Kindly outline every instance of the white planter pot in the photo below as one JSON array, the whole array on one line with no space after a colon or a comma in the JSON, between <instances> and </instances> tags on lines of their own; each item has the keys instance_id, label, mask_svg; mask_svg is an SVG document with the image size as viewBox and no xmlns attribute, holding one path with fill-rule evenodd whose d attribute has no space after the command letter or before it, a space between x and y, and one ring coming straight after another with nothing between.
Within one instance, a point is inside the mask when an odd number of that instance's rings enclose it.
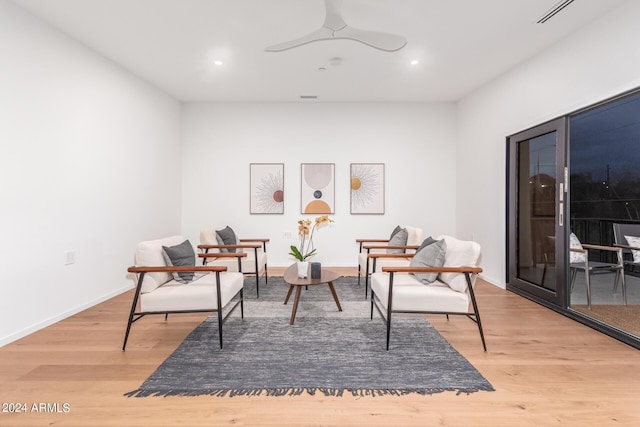
<instances>
[{"instance_id":1,"label":"white planter pot","mask_svg":"<svg viewBox=\"0 0 640 427\"><path fill-rule=\"evenodd\" d=\"M309 262L307 261L297 261L297 264L298 278L306 278L308 274Z\"/></svg>"}]
</instances>

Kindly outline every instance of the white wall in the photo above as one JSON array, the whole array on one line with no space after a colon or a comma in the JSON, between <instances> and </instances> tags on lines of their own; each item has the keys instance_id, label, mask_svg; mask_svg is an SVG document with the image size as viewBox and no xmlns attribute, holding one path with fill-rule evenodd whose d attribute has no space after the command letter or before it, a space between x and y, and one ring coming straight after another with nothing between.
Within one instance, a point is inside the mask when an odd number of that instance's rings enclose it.
<instances>
[{"instance_id":1,"label":"white wall","mask_svg":"<svg viewBox=\"0 0 640 427\"><path fill-rule=\"evenodd\" d=\"M336 177L336 210L334 227L320 230L314 239L319 253L314 260L333 266L357 266L357 251L356 238L387 238L397 224L422 227L427 235L455 234L456 190L455 110L453 104L297 104L187 104L183 110L183 198L182 231L196 245L202 228L231 226L241 237L267 237L272 239L268 249L270 266L287 266L294 260L287 255L289 245L297 243L296 221L305 216L300 214L300 163L335 163ZM350 215L349 164L362 162L386 163L386 215ZM285 163L285 215L249 215L249 166L251 162ZM294 240L284 240L284 231L293 232Z\"/></svg>"},{"instance_id":2,"label":"white wall","mask_svg":"<svg viewBox=\"0 0 640 427\"><path fill-rule=\"evenodd\" d=\"M2 277L0 284L0 346L121 292L133 284L126 277L126 268L132 264L135 244L141 240L180 232L180 104L107 60L34 18L9 2L1 0L0 5L0 153L0 222ZM66 250L75 250L77 263L65 266ZM123 328L127 313L122 313Z\"/></svg>"},{"instance_id":3,"label":"white wall","mask_svg":"<svg viewBox=\"0 0 640 427\"><path fill-rule=\"evenodd\" d=\"M608 14L470 95L458 102L458 146L457 229L460 237L474 236L483 248L483 266L485 278L502 287L506 284L505 203L506 137L522 130L636 87L640 86L640 56L637 51L640 34L640 1L630 0Z\"/></svg>"},{"instance_id":4,"label":"white wall","mask_svg":"<svg viewBox=\"0 0 640 427\"><path fill-rule=\"evenodd\" d=\"M0 286L0 346L125 290L132 285L125 273L137 241L181 232L196 244L201 227L230 225L243 237L270 237L270 265L289 265L288 246L297 240L284 240L283 233L293 231L300 215L300 162L328 162L336 164L336 225L317 234L318 260L331 265L356 265L356 237L386 237L396 224L420 226L430 235L445 233L476 240L482 244L484 276L501 287L505 282L505 136L640 85L640 60L636 46L640 36L640 2L633 0L460 101L456 108L449 104L188 104L181 110L181 104L4 0L0 0L0 50L3 54L0 70L0 200L0 234L3 239L0 254L4 274ZM353 162L384 162L386 166L386 215L349 215L349 164ZM249 215L249 166L251 162L285 162L285 215ZM77 263L64 266L65 251L76 250Z\"/></svg>"}]
</instances>

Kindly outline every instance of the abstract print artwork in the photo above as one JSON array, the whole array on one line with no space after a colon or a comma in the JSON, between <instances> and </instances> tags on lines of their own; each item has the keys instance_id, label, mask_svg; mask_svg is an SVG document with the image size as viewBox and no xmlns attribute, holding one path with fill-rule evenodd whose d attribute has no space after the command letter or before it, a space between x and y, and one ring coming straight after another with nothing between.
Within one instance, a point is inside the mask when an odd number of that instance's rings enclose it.
<instances>
[{"instance_id":1,"label":"abstract print artwork","mask_svg":"<svg viewBox=\"0 0 640 427\"><path fill-rule=\"evenodd\" d=\"M250 214L284 214L284 163L252 163L250 166Z\"/></svg>"},{"instance_id":2,"label":"abstract print artwork","mask_svg":"<svg viewBox=\"0 0 640 427\"><path fill-rule=\"evenodd\" d=\"M319 164L303 163L301 166L301 212L307 214L333 214L335 209L335 165L326 163Z\"/></svg>"},{"instance_id":3,"label":"abstract print artwork","mask_svg":"<svg viewBox=\"0 0 640 427\"><path fill-rule=\"evenodd\" d=\"M350 174L351 214L384 214L385 203L384 170L384 163L351 163Z\"/></svg>"}]
</instances>

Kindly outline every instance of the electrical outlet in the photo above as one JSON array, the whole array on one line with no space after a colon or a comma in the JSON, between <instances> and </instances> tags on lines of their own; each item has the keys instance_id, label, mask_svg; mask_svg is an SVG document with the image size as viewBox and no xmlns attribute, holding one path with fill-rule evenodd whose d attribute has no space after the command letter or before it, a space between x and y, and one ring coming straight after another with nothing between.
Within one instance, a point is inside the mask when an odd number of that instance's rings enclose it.
<instances>
[{"instance_id":1,"label":"electrical outlet","mask_svg":"<svg viewBox=\"0 0 640 427\"><path fill-rule=\"evenodd\" d=\"M76 261L76 253L74 250L70 250L65 252L65 265L67 265L74 264Z\"/></svg>"},{"instance_id":2,"label":"electrical outlet","mask_svg":"<svg viewBox=\"0 0 640 427\"><path fill-rule=\"evenodd\" d=\"M291 240L293 238L292 233L291 231L285 231L283 234L283 238L286 239Z\"/></svg>"}]
</instances>

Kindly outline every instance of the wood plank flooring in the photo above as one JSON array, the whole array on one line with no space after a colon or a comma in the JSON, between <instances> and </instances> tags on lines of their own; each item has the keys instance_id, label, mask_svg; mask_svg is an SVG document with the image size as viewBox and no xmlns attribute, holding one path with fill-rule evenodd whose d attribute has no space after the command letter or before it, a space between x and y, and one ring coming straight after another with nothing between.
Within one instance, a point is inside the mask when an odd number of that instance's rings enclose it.
<instances>
[{"instance_id":1,"label":"wood plank flooring","mask_svg":"<svg viewBox=\"0 0 640 427\"><path fill-rule=\"evenodd\" d=\"M476 289L489 351L483 352L476 325L466 318L434 316L428 318L445 338L491 382L496 391L457 395L449 392L429 396L333 397L303 395L287 397L164 397L126 398L123 394L138 387L203 319L206 315L173 315L166 323L161 315L148 317L135 324L126 353L120 350L132 293L128 292L15 342L0 348L0 401L5 411L26 403L27 412L0 412L0 426L263 426L640 426L640 352L630 347L516 295L479 281ZM354 275L355 269L343 269L342 274ZM280 270L271 267L270 274L283 274Z\"/></svg>"}]
</instances>

